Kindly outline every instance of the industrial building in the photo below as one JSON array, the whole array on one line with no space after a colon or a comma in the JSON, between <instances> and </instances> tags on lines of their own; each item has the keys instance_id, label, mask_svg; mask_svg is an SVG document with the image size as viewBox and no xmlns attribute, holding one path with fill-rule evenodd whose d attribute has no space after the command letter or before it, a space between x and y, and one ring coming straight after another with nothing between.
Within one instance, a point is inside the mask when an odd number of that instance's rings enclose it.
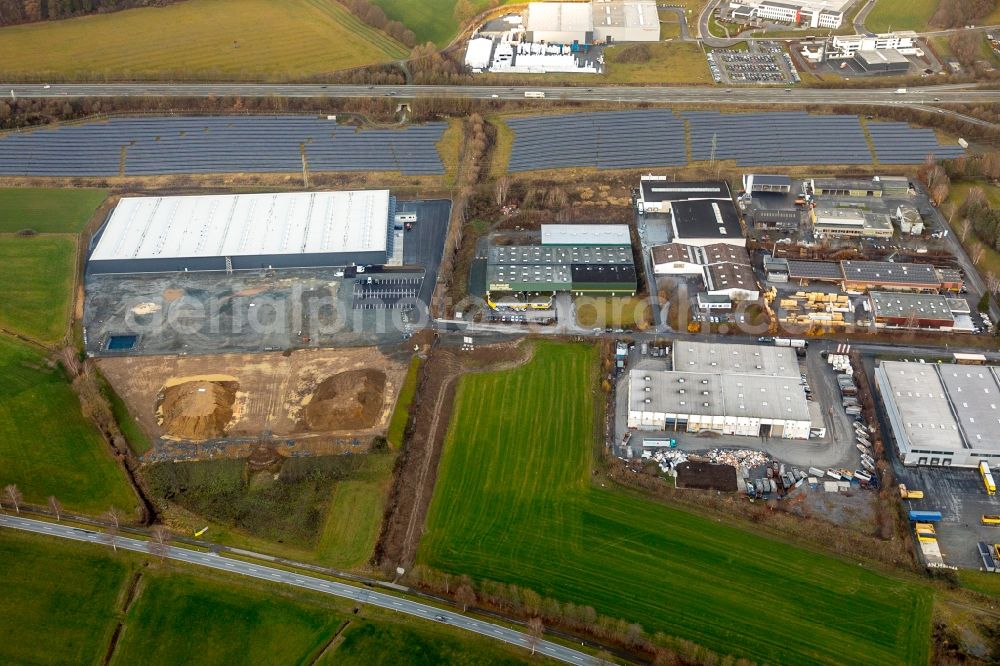
<instances>
[{"instance_id":1,"label":"industrial building","mask_svg":"<svg viewBox=\"0 0 1000 666\"><path fill-rule=\"evenodd\" d=\"M950 331L955 328L956 315L952 310L950 299L942 295L934 294L921 294L872 291L869 296L876 327L916 330L927 330Z\"/></svg>"},{"instance_id":2,"label":"industrial building","mask_svg":"<svg viewBox=\"0 0 1000 666\"><path fill-rule=\"evenodd\" d=\"M670 243L654 246L650 249L654 275L697 276L702 278L705 290L698 294L699 310L730 310L734 301L758 300L759 288L751 263L750 257L745 247L723 243L717 243L703 246Z\"/></svg>"},{"instance_id":3,"label":"industrial building","mask_svg":"<svg viewBox=\"0 0 1000 666\"><path fill-rule=\"evenodd\" d=\"M788 233L798 230L802 223L803 217L803 209L795 208L761 208L752 205L746 212L746 216L753 228L757 230L771 230Z\"/></svg>"},{"instance_id":4,"label":"industrial building","mask_svg":"<svg viewBox=\"0 0 1000 666\"><path fill-rule=\"evenodd\" d=\"M860 197L881 197L883 193L881 181L877 179L856 179L836 178L832 179L816 178L808 181L808 187L812 194L819 196Z\"/></svg>"},{"instance_id":5,"label":"industrial building","mask_svg":"<svg viewBox=\"0 0 1000 666\"><path fill-rule=\"evenodd\" d=\"M902 54L894 50L858 50L853 57L853 61L862 71L872 74L904 74L910 69L910 61Z\"/></svg>"},{"instance_id":6,"label":"industrial building","mask_svg":"<svg viewBox=\"0 0 1000 666\"><path fill-rule=\"evenodd\" d=\"M844 9L855 0L732 0L729 4L729 12L735 20L786 23L804 27L836 29L841 26L844 16Z\"/></svg>"},{"instance_id":7,"label":"industrial building","mask_svg":"<svg viewBox=\"0 0 1000 666\"><path fill-rule=\"evenodd\" d=\"M813 229L816 237L847 238L857 237L870 238L891 238L893 234L893 226L890 218L887 214L875 213L853 208L839 208L823 206L819 206L810 211L813 223Z\"/></svg>"},{"instance_id":8,"label":"industrial building","mask_svg":"<svg viewBox=\"0 0 1000 666\"><path fill-rule=\"evenodd\" d=\"M731 200L704 200L675 201L671 205L671 223L674 242L690 245L703 246L719 243L745 247L746 242L738 210Z\"/></svg>"},{"instance_id":9,"label":"industrial building","mask_svg":"<svg viewBox=\"0 0 1000 666\"><path fill-rule=\"evenodd\" d=\"M516 292L552 293L557 292L569 292L576 294L634 295L638 286L629 233L628 225L542 225L541 243L508 245L492 244L488 251L486 270L487 290L490 294Z\"/></svg>"},{"instance_id":10,"label":"industrial building","mask_svg":"<svg viewBox=\"0 0 1000 666\"><path fill-rule=\"evenodd\" d=\"M894 60L902 58L908 69L909 63L904 56L923 57L924 53L917 43L918 34L908 31L895 33L852 35L836 35L820 43L805 43L801 52L806 59L812 62L856 60L859 54L866 53L868 59L876 58L880 53Z\"/></svg>"},{"instance_id":11,"label":"industrial building","mask_svg":"<svg viewBox=\"0 0 1000 666\"><path fill-rule=\"evenodd\" d=\"M791 192L793 181L789 176L781 175L744 174L742 179L744 191L750 195L772 193L786 194Z\"/></svg>"},{"instance_id":12,"label":"industrial building","mask_svg":"<svg viewBox=\"0 0 1000 666\"><path fill-rule=\"evenodd\" d=\"M921 215L918 209L913 206L906 204L902 204L897 207L894 218L899 225L901 233L912 235L919 235L923 233L924 225Z\"/></svg>"},{"instance_id":13,"label":"industrial building","mask_svg":"<svg viewBox=\"0 0 1000 666\"><path fill-rule=\"evenodd\" d=\"M732 202L732 195L728 184L723 181L681 182L668 180L666 176L645 175L640 178L640 185L636 198L636 204L640 213L671 213L673 203L698 200L725 201Z\"/></svg>"},{"instance_id":14,"label":"industrial building","mask_svg":"<svg viewBox=\"0 0 1000 666\"><path fill-rule=\"evenodd\" d=\"M883 360L875 370L877 392L900 458L905 465L921 465L977 467L981 460L996 465L1000 458L1000 439L996 435L1000 420L1000 378L995 367L945 363L925 364Z\"/></svg>"},{"instance_id":15,"label":"industrial building","mask_svg":"<svg viewBox=\"0 0 1000 666\"><path fill-rule=\"evenodd\" d=\"M860 261L844 260L840 264L843 275L843 286L844 290L864 291L874 288L890 291L934 291L941 287L941 280L935 268L928 264L904 263L894 263L879 261Z\"/></svg>"},{"instance_id":16,"label":"industrial building","mask_svg":"<svg viewBox=\"0 0 1000 666\"><path fill-rule=\"evenodd\" d=\"M628 427L645 430L670 430L692 432L714 432L755 437L766 436L794 439L808 439L811 423L810 411L799 378L799 369L794 352L789 348L766 346L678 341L674 347L674 370L636 369L629 373L628 400L629 404Z\"/></svg>"},{"instance_id":17,"label":"industrial building","mask_svg":"<svg viewBox=\"0 0 1000 666\"><path fill-rule=\"evenodd\" d=\"M754 271L750 265L740 263L726 262L724 263L717 263L707 266L705 272L706 293L711 296L718 297L725 296L731 301L755 301L760 297L759 288Z\"/></svg>"},{"instance_id":18,"label":"industrial building","mask_svg":"<svg viewBox=\"0 0 1000 666\"><path fill-rule=\"evenodd\" d=\"M87 266L88 273L153 273L183 271L222 271L383 264L391 256L395 202L388 190L148 197L128 197L121 199L94 241Z\"/></svg>"},{"instance_id":19,"label":"industrial building","mask_svg":"<svg viewBox=\"0 0 1000 666\"><path fill-rule=\"evenodd\" d=\"M555 44L607 44L619 42L634 42L659 41L659 19L655 0L593 0L589 2L529 2L524 18L525 41Z\"/></svg>"}]
</instances>

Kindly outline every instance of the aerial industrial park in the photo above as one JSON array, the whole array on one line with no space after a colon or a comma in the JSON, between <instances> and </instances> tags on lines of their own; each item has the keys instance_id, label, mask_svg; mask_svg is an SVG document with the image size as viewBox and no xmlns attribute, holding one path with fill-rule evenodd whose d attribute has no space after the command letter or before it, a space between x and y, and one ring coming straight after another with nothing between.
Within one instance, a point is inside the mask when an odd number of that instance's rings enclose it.
<instances>
[{"instance_id":1,"label":"aerial industrial park","mask_svg":"<svg viewBox=\"0 0 1000 666\"><path fill-rule=\"evenodd\" d=\"M476 0L130 0L48 3L0 0L0 366L7 381L0 391L0 661L12 664L289 664L1000 664L1000 426L1000 3L990 0L538 0L516 4Z\"/></svg>"}]
</instances>

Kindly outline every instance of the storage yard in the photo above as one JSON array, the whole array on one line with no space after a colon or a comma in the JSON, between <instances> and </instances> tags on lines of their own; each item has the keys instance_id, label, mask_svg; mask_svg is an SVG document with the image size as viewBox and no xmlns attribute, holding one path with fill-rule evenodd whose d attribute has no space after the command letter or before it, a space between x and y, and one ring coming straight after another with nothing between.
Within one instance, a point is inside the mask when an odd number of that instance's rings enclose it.
<instances>
[{"instance_id":1,"label":"storage yard","mask_svg":"<svg viewBox=\"0 0 1000 666\"><path fill-rule=\"evenodd\" d=\"M865 136L860 117L851 115L816 115L801 111L775 112L724 113L716 111L683 111L676 114L666 109L518 117L505 120L515 136L508 169L513 172L572 167L608 169L687 165L688 144L693 161L710 161L713 157L713 139L715 160L734 160L738 166L788 166L822 164L871 164L884 158L887 163L921 163L930 152L940 159L958 157L966 152L958 145L939 144L932 130L909 127L902 123L890 123L872 133L878 137L874 155ZM865 123L870 132L884 124L872 121ZM773 133L776 125L783 128L780 138Z\"/></svg>"},{"instance_id":2,"label":"storage yard","mask_svg":"<svg viewBox=\"0 0 1000 666\"><path fill-rule=\"evenodd\" d=\"M313 116L175 116L113 117L106 120L0 135L0 175L43 176L119 176L218 173L297 173L303 170L303 155L312 171L371 171L400 172L407 175L439 175L445 172L436 146L448 124L439 122L394 129L369 129L338 125L335 120Z\"/></svg>"}]
</instances>

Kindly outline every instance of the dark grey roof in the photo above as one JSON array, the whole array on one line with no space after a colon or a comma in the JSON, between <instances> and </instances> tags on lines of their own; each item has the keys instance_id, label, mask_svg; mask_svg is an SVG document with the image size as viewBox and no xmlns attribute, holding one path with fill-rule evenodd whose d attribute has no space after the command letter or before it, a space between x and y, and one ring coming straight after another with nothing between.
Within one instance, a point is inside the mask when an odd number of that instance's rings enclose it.
<instances>
[{"instance_id":1,"label":"dark grey roof","mask_svg":"<svg viewBox=\"0 0 1000 666\"><path fill-rule=\"evenodd\" d=\"M925 264L905 263L895 263L872 261L852 261L846 260L841 263L844 278L850 281L879 284L938 285L940 281L933 266Z\"/></svg>"},{"instance_id":2,"label":"dark grey roof","mask_svg":"<svg viewBox=\"0 0 1000 666\"><path fill-rule=\"evenodd\" d=\"M789 176L781 175L753 174L753 184L763 185L792 186L792 180Z\"/></svg>"},{"instance_id":3,"label":"dark grey roof","mask_svg":"<svg viewBox=\"0 0 1000 666\"><path fill-rule=\"evenodd\" d=\"M732 200L731 192L727 183L723 181L679 182L663 180L652 180L642 179L641 183L643 202L671 202L702 199Z\"/></svg>"},{"instance_id":4,"label":"dark grey roof","mask_svg":"<svg viewBox=\"0 0 1000 666\"><path fill-rule=\"evenodd\" d=\"M839 280L843 278L841 267L838 262L792 260L788 260L789 277L795 279L834 280Z\"/></svg>"},{"instance_id":5,"label":"dark grey roof","mask_svg":"<svg viewBox=\"0 0 1000 666\"><path fill-rule=\"evenodd\" d=\"M682 242L686 239L699 238L716 238L721 239L742 238L742 229L736 207L731 201L695 200L697 201L677 201L672 204L673 224L676 235L675 242Z\"/></svg>"}]
</instances>

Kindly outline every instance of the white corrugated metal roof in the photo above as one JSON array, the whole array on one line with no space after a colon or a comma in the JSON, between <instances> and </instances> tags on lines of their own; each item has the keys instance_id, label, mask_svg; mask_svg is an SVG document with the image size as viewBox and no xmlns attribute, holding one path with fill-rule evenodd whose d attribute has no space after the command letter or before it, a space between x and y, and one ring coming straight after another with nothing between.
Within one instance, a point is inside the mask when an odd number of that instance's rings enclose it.
<instances>
[{"instance_id":1,"label":"white corrugated metal roof","mask_svg":"<svg viewBox=\"0 0 1000 666\"><path fill-rule=\"evenodd\" d=\"M542 245L631 245L630 234L628 225L578 224L543 224L541 229Z\"/></svg>"},{"instance_id":2,"label":"white corrugated metal roof","mask_svg":"<svg viewBox=\"0 0 1000 666\"><path fill-rule=\"evenodd\" d=\"M92 255L91 260L139 259L383 251L387 249L387 230L390 198L388 190L330 192L149 197L123 198L115 208Z\"/></svg>"}]
</instances>

